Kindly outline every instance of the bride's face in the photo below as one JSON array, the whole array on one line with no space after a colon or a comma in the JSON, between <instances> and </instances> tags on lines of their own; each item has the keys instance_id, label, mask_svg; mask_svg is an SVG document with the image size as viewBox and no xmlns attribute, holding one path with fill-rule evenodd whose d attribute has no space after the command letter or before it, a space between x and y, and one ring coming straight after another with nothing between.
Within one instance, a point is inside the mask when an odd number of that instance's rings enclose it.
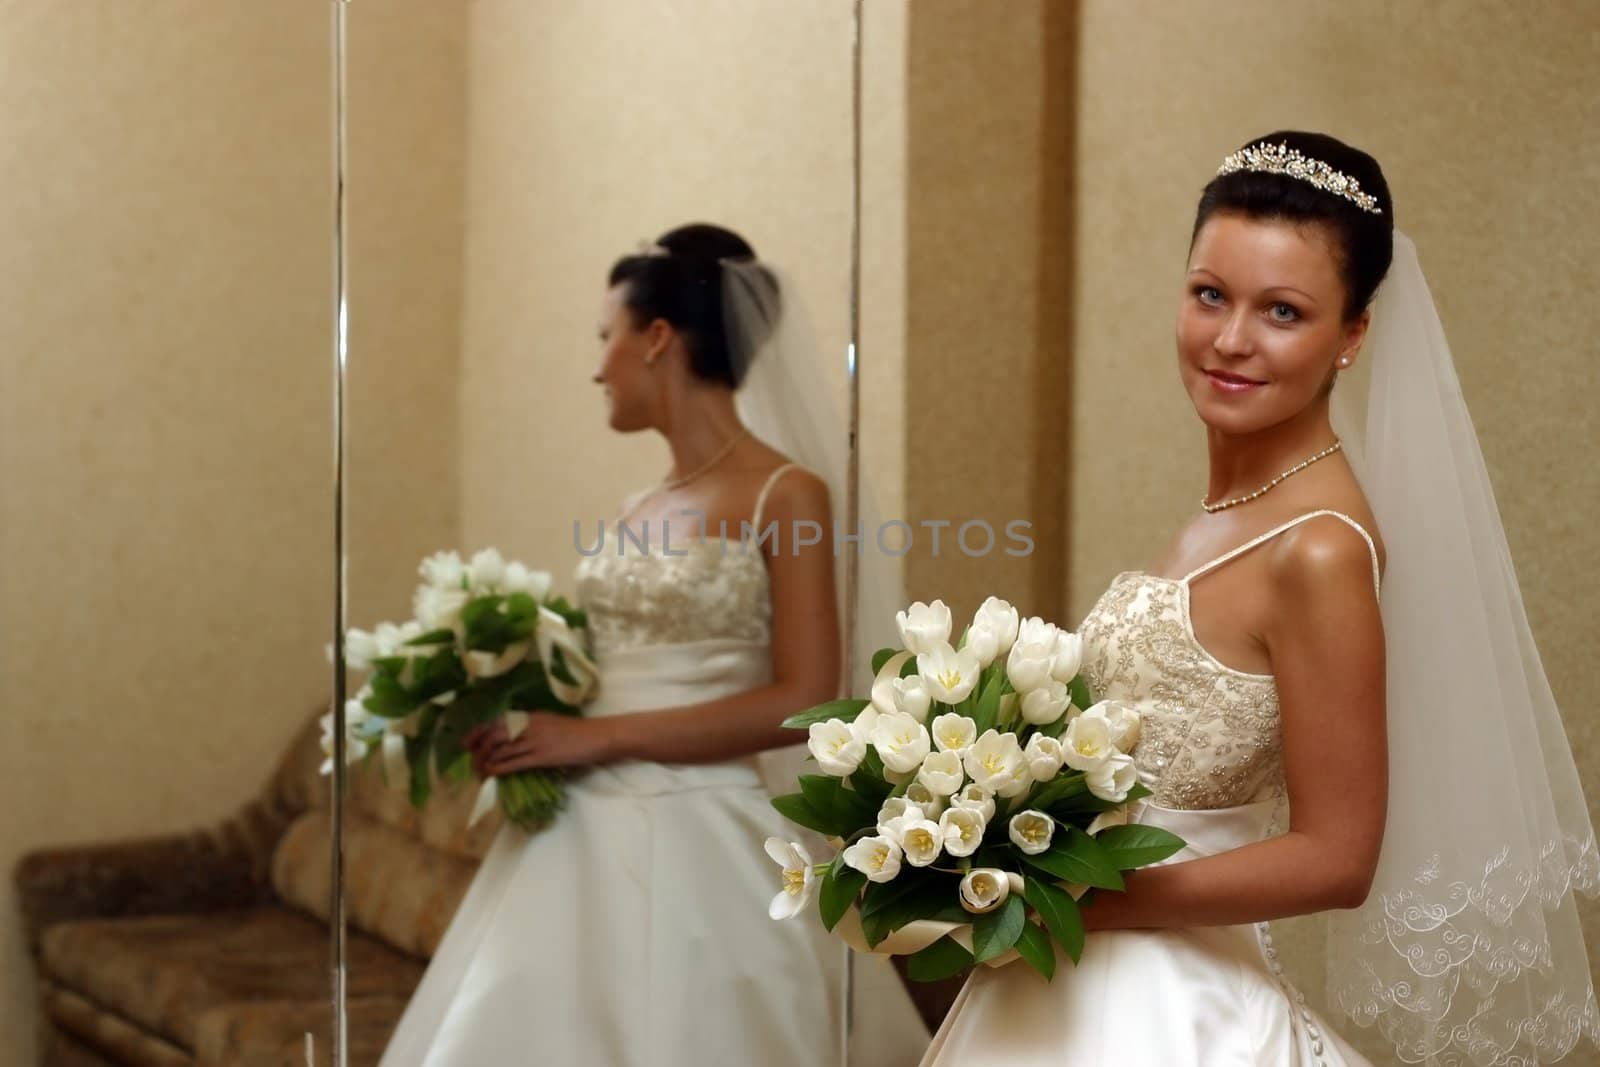
<instances>
[{"instance_id":1,"label":"bride's face","mask_svg":"<svg viewBox=\"0 0 1600 1067\"><path fill-rule=\"evenodd\" d=\"M1346 291L1330 236L1320 228L1219 213L1208 220L1195 237L1177 323L1180 376L1198 414L1208 426L1229 433L1254 433L1293 419L1321 400L1342 360L1353 360L1365 330L1366 316L1349 323L1344 318Z\"/></svg>"},{"instance_id":2,"label":"bride's face","mask_svg":"<svg viewBox=\"0 0 1600 1067\"><path fill-rule=\"evenodd\" d=\"M608 407L608 421L611 428L620 432L630 432L648 428L657 382L651 363L658 353L653 353L651 332L640 329L625 301L625 284L608 289L602 304L599 331L602 348L601 361L591 380L603 387Z\"/></svg>"}]
</instances>

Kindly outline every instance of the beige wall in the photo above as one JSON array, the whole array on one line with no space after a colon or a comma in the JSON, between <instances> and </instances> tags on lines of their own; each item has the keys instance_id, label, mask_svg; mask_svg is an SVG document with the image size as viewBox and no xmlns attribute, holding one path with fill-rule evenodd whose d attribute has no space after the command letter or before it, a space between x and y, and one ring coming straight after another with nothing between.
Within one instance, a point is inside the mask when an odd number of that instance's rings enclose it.
<instances>
[{"instance_id":1,"label":"beige wall","mask_svg":"<svg viewBox=\"0 0 1600 1067\"><path fill-rule=\"evenodd\" d=\"M320 0L267 4L166 0L61 4L0 0L0 185L0 289L0 668L0 868L32 848L176 831L220 820L260 788L291 734L326 693L331 594L330 8ZM356 610L375 610L427 545L454 537L454 407L452 393L458 242L462 20L440 5L414 4L407 22L361 12L352 21L352 210L352 511ZM0 1063L32 1062L33 988L8 875L0 889ZM398 498L437 491L437 499L411 508Z\"/></svg>"},{"instance_id":2,"label":"beige wall","mask_svg":"<svg viewBox=\"0 0 1600 1067\"><path fill-rule=\"evenodd\" d=\"M1002 596L1030 615L1060 617L1065 586L1069 469L1060 461L1069 381L1067 347L1070 307L1062 298L1070 282L1070 204L1074 19L1071 6L1046 0L1015 0L1002 6L977 0L929 0L911 6L906 52L906 267L905 332L906 520L951 520L934 555L931 530L906 561L908 596L943 599L965 618L989 595ZM968 555L956 543L956 526L976 519L990 524L999 539L989 554ZM1007 522L1030 521L1031 556L1008 556Z\"/></svg>"},{"instance_id":3,"label":"beige wall","mask_svg":"<svg viewBox=\"0 0 1600 1067\"><path fill-rule=\"evenodd\" d=\"M1092 0L1081 5L1077 155L1078 284L1074 294L1072 435L1064 455L1074 474L1074 513L1070 586L1073 619L1085 611L1115 571L1151 560L1203 488L1204 448L1190 408L1173 377L1173 318L1195 198L1218 160L1251 136L1286 127L1325 130L1367 149L1384 164L1395 196L1397 223L1416 240L1449 335L1495 485L1534 628L1592 800L1600 802L1600 731L1591 710L1600 700L1600 666L1591 647L1599 628L1600 474L1591 457L1600 436L1596 339L1600 334L1600 200L1600 84L1593 59L1600 9L1584 0L1539 5L1537 13L1478 0L1423 6L1367 2L1286 7L1270 0L1233 0L1192 16L1161 0ZM1308 991L1321 987L1307 932L1300 930L1296 962ZM1600 909L1585 901L1590 957L1600 962Z\"/></svg>"},{"instance_id":4,"label":"beige wall","mask_svg":"<svg viewBox=\"0 0 1600 1067\"><path fill-rule=\"evenodd\" d=\"M610 519L624 494L659 480L671 461L656 435L617 436L606 428L602 395L589 381L599 356L596 325L606 272L615 259L681 222L712 221L736 230L788 277L790 293L811 319L816 376L843 401L850 221L850 4L796 4L781 0L709 0L691 5L480 0L472 9L467 188L466 302L462 350L461 460L465 548L491 544L554 573L566 589L575 560L571 521Z\"/></svg>"}]
</instances>

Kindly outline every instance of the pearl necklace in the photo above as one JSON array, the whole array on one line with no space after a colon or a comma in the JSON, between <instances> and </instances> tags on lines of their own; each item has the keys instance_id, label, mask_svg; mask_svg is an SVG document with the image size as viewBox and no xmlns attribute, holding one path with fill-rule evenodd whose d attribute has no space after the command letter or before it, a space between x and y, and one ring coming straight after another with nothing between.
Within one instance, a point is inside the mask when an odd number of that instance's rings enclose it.
<instances>
[{"instance_id":1,"label":"pearl necklace","mask_svg":"<svg viewBox=\"0 0 1600 1067\"><path fill-rule=\"evenodd\" d=\"M727 457L742 439L750 436L750 431L746 428L732 438L707 462L689 474L675 479L664 479L656 492L669 491L683 487L712 469Z\"/></svg>"},{"instance_id":2,"label":"pearl necklace","mask_svg":"<svg viewBox=\"0 0 1600 1067\"><path fill-rule=\"evenodd\" d=\"M1251 493L1213 504L1202 498L1201 506L1208 513L1214 513L1252 501L1268 492L1286 479L1338 451L1342 448L1342 442L1337 439L1333 445L1279 474L1262 487Z\"/></svg>"}]
</instances>

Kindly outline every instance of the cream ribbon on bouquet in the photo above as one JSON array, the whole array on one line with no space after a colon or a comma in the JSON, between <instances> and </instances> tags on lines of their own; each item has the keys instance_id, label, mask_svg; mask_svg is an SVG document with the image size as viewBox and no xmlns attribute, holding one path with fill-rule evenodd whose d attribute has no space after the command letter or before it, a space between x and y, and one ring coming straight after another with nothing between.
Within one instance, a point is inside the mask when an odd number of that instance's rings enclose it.
<instances>
[{"instance_id":1,"label":"cream ribbon on bouquet","mask_svg":"<svg viewBox=\"0 0 1600 1067\"><path fill-rule=\"evenodd\" d=\"M599 685L599 669L587 655L578 636L561 615L541 606L535 638L548 683L555 696L563 702L580 708ZM468 670L486 676L507 671L526 655L528 647L526 642L510 647L503 654L473 653L468 655L483 657L481 661L468 662ZM489 777L482 782L468 821L469 828L497 806L498 786L496 777ZM516 739L526 728L530 719L529 713L512 710L504 716L509 736ZM569 683L556 676L552 670L553 652L559 648L567 666L577 680L576 684ZM398 751L403 764L404 749L402 740ZM390 755L386 737L385 757Z\"/></svg>"}]
</instances>

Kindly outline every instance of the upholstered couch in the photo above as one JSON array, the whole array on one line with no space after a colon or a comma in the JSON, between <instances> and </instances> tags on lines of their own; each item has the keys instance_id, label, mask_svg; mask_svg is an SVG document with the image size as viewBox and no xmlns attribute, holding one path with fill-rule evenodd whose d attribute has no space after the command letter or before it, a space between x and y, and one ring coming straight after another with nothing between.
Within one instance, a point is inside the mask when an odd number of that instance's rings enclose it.
<instances>
[{"instance_id":1,"label":"upholstered couch","mask_svg":"<svg viewBox=\"0 0 1600 1067\"><path fill-rule=\"evenodd\" d=\"M160 839L38 852L25 857L15 872L23 920L39 974L42 1063L51 1067L179 1067L304 1067L306 1032L316 1037L316 1064L330 1063L329 784L320 774L319 732L314 718L295 740L260 797L215 829ZM470 790L443 794L419 814L372 769L353 775L345 834L348 938L349 1046L353 1065L375 1064L497 828L496 815L467 830Z\"/></svg>"}]
</instances>

